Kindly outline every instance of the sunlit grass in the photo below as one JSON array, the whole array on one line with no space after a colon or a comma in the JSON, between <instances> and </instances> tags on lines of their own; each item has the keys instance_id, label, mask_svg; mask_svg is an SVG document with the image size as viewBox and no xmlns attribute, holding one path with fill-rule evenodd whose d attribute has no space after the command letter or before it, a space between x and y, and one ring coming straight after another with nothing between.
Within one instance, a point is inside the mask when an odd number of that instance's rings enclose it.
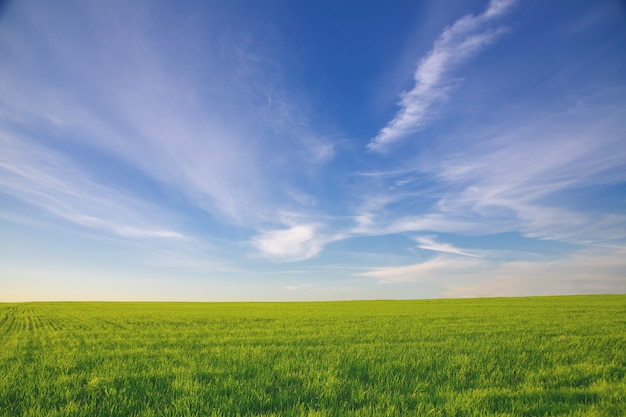
<instances>
[{"instance_id":1,"label":"sunlit grass","mask_svg":"<svg viewBox=\"0 0 626 417\"><path fill-rule=\"evenodd\" d=\"M626 409L626 296L594 296L463 300L373 301L318 303L46 303L0 304L0 416L391 416L414 415L451 416L620 416Z\"/></svg>"}]
</instances>

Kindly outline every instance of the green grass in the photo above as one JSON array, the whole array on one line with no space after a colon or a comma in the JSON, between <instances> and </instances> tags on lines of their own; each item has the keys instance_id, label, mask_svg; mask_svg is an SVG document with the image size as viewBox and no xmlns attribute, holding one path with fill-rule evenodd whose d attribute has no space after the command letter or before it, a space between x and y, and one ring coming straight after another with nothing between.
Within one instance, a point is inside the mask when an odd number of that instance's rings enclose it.
<instances>
[{"instance_id":1,"label":"green grass","mask_svg":"<svg viewBox=\"0 0 626 417\"><path fill-rule=\"evenodd\" d=\"M626 296L622 295L496 299L338 302L326 303L36 303L0 304L0 416L488 416L618 416L626 414Z\"/></svg>"}]
</instances>

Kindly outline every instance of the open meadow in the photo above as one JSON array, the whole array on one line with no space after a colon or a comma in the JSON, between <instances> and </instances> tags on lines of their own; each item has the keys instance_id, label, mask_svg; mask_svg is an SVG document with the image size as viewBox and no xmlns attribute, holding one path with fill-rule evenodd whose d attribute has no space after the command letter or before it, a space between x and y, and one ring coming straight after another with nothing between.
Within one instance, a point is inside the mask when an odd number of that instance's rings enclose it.
<instances>
[{"instance_id":1,"label":"open meadow","mask_svg":"<svg viewBox=\"0 0 626 417\"><path fill-rule=\"evenodd\" d=\"M0 416L423 416L626 416L626 295L587 296L403 301L370 301L299 303L0 303Z\"/></svg>"}]
</instances>

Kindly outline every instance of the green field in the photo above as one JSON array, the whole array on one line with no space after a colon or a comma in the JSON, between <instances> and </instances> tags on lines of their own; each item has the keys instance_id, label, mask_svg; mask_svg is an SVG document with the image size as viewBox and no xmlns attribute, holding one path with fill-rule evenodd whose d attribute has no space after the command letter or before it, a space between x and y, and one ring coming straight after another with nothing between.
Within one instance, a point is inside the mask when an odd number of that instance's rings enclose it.
<instances>
[{"instance_id":1,"label":"green field","mask_svg":"<svg viewBox=\"0 0 626 417\"><path fill-rule=\"evenodd\" d=\"M595 296L403 301L366 301L315 303L0 303L0 416L484 416L626 416L626 295Z\"/></svg>"}]
</instances>

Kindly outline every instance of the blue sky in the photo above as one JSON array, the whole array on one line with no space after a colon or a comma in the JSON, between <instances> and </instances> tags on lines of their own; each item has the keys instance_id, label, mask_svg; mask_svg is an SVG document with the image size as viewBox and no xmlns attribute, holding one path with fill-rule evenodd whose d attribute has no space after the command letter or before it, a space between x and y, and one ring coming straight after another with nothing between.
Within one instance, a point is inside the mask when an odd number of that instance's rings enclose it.
<instances>
[{"instance_id":1,"label":"blue sky","mask_svg":"<svg viewBox=\"0 0 626 417\"><path fill-rule=\"evenodd\" d=\"M311 300L506 296L626 292L626 5L620 1L362 1L71 1L53 2L24 0L7 2L0 12L0 301L35 300Z\"/></svg>"}]
</instances>

